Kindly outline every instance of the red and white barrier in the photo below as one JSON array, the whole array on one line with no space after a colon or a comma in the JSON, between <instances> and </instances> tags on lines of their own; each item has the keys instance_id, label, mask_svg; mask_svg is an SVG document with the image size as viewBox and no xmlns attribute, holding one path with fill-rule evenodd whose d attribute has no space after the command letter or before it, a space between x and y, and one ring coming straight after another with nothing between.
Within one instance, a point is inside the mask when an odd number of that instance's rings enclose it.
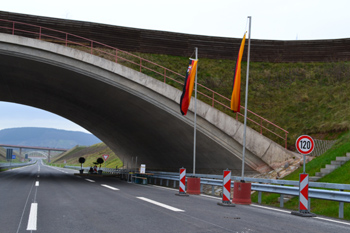
<instances>
[{"instance_id":1,"label":"red and white barrier","mask_svg":"<svg viewBox=\"0 0 350 233\"><path fill-rule=\"evenodd\" d=\"M292 211L291 214L300 216L305 217L314 217L317 215L316 214L309 212L309 199L308 195L309 183L309 175L304 173L302 173L301 175L300 173L299 192L299 211Z\"/></svg>"},{"instance_id":2,"label":"red and white barrier","mask_svg":"<svg viewBox=\"0 0 350 233\"><path fill-rule=\"evenodd\" d=\"M308 192L309 182L309 178L308 174L300 174L300 178L299 197L299 207L300 211L308 211L309 205Z\"/></svg>"},{"instance_id":3,"label":"red and white barrier","mask_svg":"<svg viewBox=\"0 0 350 233\"><path fill-rule=\"evenodd\" d=\"M231 197L231 171L227 169L223 171L223 188L222 203L216 203L219 205L226 206L230 206L234 207L235 205L231 203L230 199Z\"/></svg>"},{"instance_id":4,"label":"red and white barrier","mask_svg":"<svg viewBox=\"0 0 350 233\"><path fill-rule=\"evenodd\" d=\"M225 203L232 203L230 202L231 190L231 171L229 170L224 170L223 175L223 189L222 202Z\"/></svg>"},{"instance_id":5,"label":"red and white barrier","mask_svg":"<svg viewBox=\"0 0 350 233\"><path fill-rule=\"evenodd\" d=\"M185 195L186 193L186 169L184 168L180 168L180 172L179 185L179 195Z\"/></svg>"}]
</instances>

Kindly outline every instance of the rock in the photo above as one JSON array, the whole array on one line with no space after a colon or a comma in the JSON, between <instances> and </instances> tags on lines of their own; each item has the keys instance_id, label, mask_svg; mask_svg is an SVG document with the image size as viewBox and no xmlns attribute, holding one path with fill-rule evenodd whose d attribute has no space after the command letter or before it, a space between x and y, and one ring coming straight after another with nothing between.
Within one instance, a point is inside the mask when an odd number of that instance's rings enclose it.
<instances>
[{"instance_id":1,"label":"rock","mask_svg":"<svg viewBox=\"0 0 350 233\"><path fill-rule=\"evenodd\" d=\"M284 168L288 168L289 166L289 162L286 162L284 166Z\"/></svg>"}]
</instances>

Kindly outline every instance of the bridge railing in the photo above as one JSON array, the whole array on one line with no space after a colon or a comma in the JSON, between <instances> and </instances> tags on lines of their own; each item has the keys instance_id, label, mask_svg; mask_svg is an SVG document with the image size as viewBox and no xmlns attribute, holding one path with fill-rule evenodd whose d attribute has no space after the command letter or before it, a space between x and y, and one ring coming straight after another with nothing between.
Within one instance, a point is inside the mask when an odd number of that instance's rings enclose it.
<instances>
[{"instance_id":1,"label":"bridge railing","mask_svg":"<svg viewBox=\"0 0 350 233\"><path fill-rule=\"evenodd\" d=\"M82 50L91 54L96 55L115 62L136 70L143 73L163 81L163 82L178 88L182 89L185 76L134 54L82 37L73 34L26 23L0 19L0 32L15 35L23 36L60 44ZM256 130L262 134L280 142L287 148L287 143L288 131L282 128L253 112L248 109L247 111L249 115L247 118L249 126ZM244 115L237 111L234 116L230 108L230 99L222 95L199 83L198 84L198 98L216 108L232 116L241 121L243 120ZM244 110L244 106L240 107Z\"/></svg>"}]
</instances>

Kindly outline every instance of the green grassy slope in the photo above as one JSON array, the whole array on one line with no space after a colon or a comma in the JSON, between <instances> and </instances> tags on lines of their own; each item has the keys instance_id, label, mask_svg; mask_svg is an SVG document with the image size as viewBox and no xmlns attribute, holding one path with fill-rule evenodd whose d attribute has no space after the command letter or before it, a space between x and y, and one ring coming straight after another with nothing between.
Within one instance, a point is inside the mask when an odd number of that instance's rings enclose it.
<instances>
[{"instance_id":1,"label":"green grassy slope","mask_svg":"<svg viewBox=\"0 0 350 233\"><path fill-rule=\"evenodd\" d=\"M327 135L332 132L345 131L350 129L350 110L348 90L350 89L350 80L348 76L350 73L350 62L331 62L329 63L251 63L250 67L248 101L248 109L249 109L290 132L288 139L288 143L289 147L293 148L296 138L302 134L307 134L316 135L321 133ZM198 68L198 82L210 88L226 97L230 97L232 89L232 80L234 65L234 61L225 60L199 59ZM147 55L146 57L160 64L170 68L180 73L184 74L186 70L187 62L186 58L157 55ZM242 69L241 104L244 104L245 90L246 64L242 63ZM225 112L231 114L229 110Z\"/></svg>"},{"instance_id":2,"label":"green grassy slope","mask_svg":"<svg viewBox=\"0 0 350 233\"><path fill-rule=\"evenodd\" d=\"M116 166L120 167L122 166L122 162L112 150L103 143L99 143L89 147L77 147L68 153L63 156L60 157L53 161L54 164L57 165L63 166L65 160L67 165L80 166L78 159L83 156L86 160L86 162L82 165L85 167L94 166L93 162L94 162L100 157L105 154L109 154L109 157L106 163L102 164L103 168L106 165L107 168L116 168Z\"/></svg>"}]
</instances>

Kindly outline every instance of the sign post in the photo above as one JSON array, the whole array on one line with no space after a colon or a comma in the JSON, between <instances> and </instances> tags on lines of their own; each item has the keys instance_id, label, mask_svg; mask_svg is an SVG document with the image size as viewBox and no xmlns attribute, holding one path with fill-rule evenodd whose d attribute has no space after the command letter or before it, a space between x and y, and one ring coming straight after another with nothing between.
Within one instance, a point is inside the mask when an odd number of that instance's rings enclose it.
<instances>
[{"instance_id":1,"label":"sign post","mask_svg":"<svg viewBox=\"0 0 350 233\"><path fill-rule=\"evenodd\" d=\"M296 141L296 147L299 153L303 154L303 160L304 158L303 167L303 172L299 177L299 211L292 211L291 214L300 216L305 217L314 217L317 215L316 214L309 212L309 201L308 194L309 180L309 176L306 172L305 174L306 155L310 154L314 149L314 141L311 136L305 135L301 135Z\"/></svg>"}]
</instances>

